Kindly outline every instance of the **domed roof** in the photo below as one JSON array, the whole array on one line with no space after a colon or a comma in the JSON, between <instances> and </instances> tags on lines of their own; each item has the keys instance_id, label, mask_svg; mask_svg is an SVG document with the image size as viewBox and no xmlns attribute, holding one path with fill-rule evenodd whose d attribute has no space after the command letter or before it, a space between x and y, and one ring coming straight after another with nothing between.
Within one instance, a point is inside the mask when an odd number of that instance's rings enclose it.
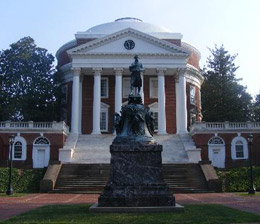
<instances>
[{"instance_id":1,"label":"domed roof","mask_svg":"<svg viewBox=\"0 0 260 224\"><path fill-rule=\"evenodd\" d=\"M127 28L132 28L139 31L146 33L171 33L172 31L166 28L152 24L143 22L142 20L136 18L126 17L125 18L121 18L114 21L115 22L106 23L99 25L93 27L87 30L86 33L91 34L111 34Z\"/></svg>"}]
</instances>

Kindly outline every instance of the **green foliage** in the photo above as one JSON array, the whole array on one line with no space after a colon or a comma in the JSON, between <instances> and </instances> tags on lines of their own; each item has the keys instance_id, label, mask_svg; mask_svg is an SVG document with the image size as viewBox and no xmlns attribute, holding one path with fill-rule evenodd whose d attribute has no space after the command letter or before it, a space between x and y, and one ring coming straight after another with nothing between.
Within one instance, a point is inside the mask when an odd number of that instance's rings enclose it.
<instances>
[{"instance_id":1,"label":"green foliage","mask_svg":"<svg viewBox=\"0 0 260 224\"><path fill-rule=\"evenodd\" d=\"M50 205L39 208L2 222L6 224L11 223L74 223L97 224L134 224L172 224L176 223L209 224L241 223L258 222L260 221L260 216L255 214L244 212L221 205L208 204L206 205L185 205L185 212L183 213L132 213L126 213L122 214L118 213L104 214L89 213L89 205Z\"/></svg>"},{"instance_id":2,"label":"green foliage","mask_svg":"<svg viewBox=\"0 0 260 224\"><path fill-rule=\"evenodd\" d=\"M0 100L0 120L12 120L17 121L21 120L28 121L30 120L35 121L48 121L59 120L59 106L61 94L61 90L58 85L59 77L55 71L53 61L54 63L54 57L48 53L46 49L37 47L34 41L31 37L24 37L17 42L10 45L10 48L2 51L0 51L0 77L1 81Z\"/></svg>"},{"instance_id":3,"label":"green foliage","mask_svg":"<svg viewBox=\"0 0 260 224\"><path fill-rule=\"evenodd\" d=\"M251 103L252 97L246 91L246 87L239 84L240 80L235 77L235 73L238 68L235 64L234 61L237 55L232 56L226 51L222 45L219 49L215 45L215 49L210 49L211 54L212 55L208 57L207 66L203 71L203 75L205 80L201 88L202 106L203 120L213 122L236 121L246 121L251 120Z\"/></svg>"},{"instance_id":4,"label":"green foliage","mask_svg":"<svg viewBox=\"0 0 260 224\"><path fill-rule=\"evenodd\" d=\"M260 122L260 94L258 94L255 98L255 100L252 107L253 111L253 117L254 121Z\"/></svg>"},{"instance_id":5,"label":"green foliage","mask_svg":"<svg viewBox=\"0 0 260 224\"><path fill-rule=\"evenodd\" d=\"M24 170L13 168L12 171L12 185L14 192L21 192L25 193L39 192L40 182L44 175L45 171L45 169L28 169ZM8 186L9 176L9 169L7 168L0 168L0 180L1 178L0 187L0 192L6 192Z\"/></svg>"},{"instance_id":6,"label":"green foliage","mask_svg":"<svg viewBox=\"0 0 260 224\"><path fill-rule=\"evenodd\" d=\"M230 170L224 171L222 171L218 170L217 173L221 181L222 181L223 191L228 192L239 192L248 191L250 184L250 171L248 167L243 167L239 168L235 168ZM254 182L256 189L256 190L260 190L260 167L254 167L253 170Z\"/></svg>"}]
</instances>

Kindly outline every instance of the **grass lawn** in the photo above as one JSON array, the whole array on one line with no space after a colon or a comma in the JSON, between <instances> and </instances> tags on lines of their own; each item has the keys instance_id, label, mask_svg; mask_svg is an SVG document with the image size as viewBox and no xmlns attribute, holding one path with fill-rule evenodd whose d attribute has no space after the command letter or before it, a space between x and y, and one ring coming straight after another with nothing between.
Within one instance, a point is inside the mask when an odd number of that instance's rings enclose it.
<instances>
[{"instance_id":1,"label":"grass lawn","mask_svg":"<svg viewBox=\"0 0 260 224\"><path fill-rule=\"evenodd\" d=\"M15 193L11 195L6 195L6 193L0 193L0 197L20 197L28 195L27 193Z\"/></svg>"},{"instance_id":2,"label":"grass lawn","mask_svg":"<svg viewBox=\"0 0 260 224\"><path fill-rule=\"evenodd\" d=\"M241 223L260 222L260 216L251 213L243 212L220 205L211 205L185 205L185 213L144 213L138 214L134 213L126 214L113 213L115 214L89 213L88 211L89 205L49 205L23 214L5 221L4 224L11 223L67 223L104 224L166 224L181 223L204 224L215 223L213 224L222 223L220 224L229 223Z\"/></svg>"}]
</instances>

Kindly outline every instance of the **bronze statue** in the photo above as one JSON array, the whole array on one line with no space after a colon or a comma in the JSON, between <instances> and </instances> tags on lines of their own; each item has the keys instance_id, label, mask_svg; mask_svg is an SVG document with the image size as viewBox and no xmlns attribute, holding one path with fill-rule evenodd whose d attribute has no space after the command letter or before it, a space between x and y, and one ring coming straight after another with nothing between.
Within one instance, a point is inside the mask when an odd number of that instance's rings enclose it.
<instances>
[{"instance_id":1,"label":"bronze statue","mask_svg":"<svg viewBox=\"0 0 260 224\"><path fill-rule=\"evenodd\" d=\"M135 55L134 57L135 61L129 66L129 69L131 73L131 91L130 95L133 95L134 93L134 88L138 88L138 94L140 94L140 92L142 85L141 72L143 72L144 71L142 63L141 64L138 60L138 55Z\"/></svg>"}]
</instances>

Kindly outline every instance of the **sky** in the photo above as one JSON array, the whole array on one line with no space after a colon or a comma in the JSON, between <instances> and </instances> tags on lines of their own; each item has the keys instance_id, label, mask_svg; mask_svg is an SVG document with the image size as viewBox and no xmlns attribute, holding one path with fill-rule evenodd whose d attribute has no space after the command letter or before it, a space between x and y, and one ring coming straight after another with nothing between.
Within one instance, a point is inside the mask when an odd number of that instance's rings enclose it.
<instances>
[{"instance_id":1,"label":"sky","mask_svg":"<svg viewBox=\"0 0 260 224\"><path fill-rule=\"evenodd\" d=\"M228 50L231 55L238 54L235 63L239 68L236 73L237 78L242 78L241 84L247 86L247 90L253 97L260 92L260 73L258 68L260 47L260 0L93 0L0 0L0 50L8 49L10 44L26 36L31 36L35 41L37 46L45 48L54 55L60 46L73 39L75 34L79 31L85 31L92 27L103 23L112 22L118 18L127 17L133 17L141 19L145 22L154 24L168 28L173 32L183 34L183 40L195 46L201 53L201 59L200 63L201 69L206 64L207 58L210 54L209 49L223 44L225 49Z\"/></svg>"}]
</instances>

